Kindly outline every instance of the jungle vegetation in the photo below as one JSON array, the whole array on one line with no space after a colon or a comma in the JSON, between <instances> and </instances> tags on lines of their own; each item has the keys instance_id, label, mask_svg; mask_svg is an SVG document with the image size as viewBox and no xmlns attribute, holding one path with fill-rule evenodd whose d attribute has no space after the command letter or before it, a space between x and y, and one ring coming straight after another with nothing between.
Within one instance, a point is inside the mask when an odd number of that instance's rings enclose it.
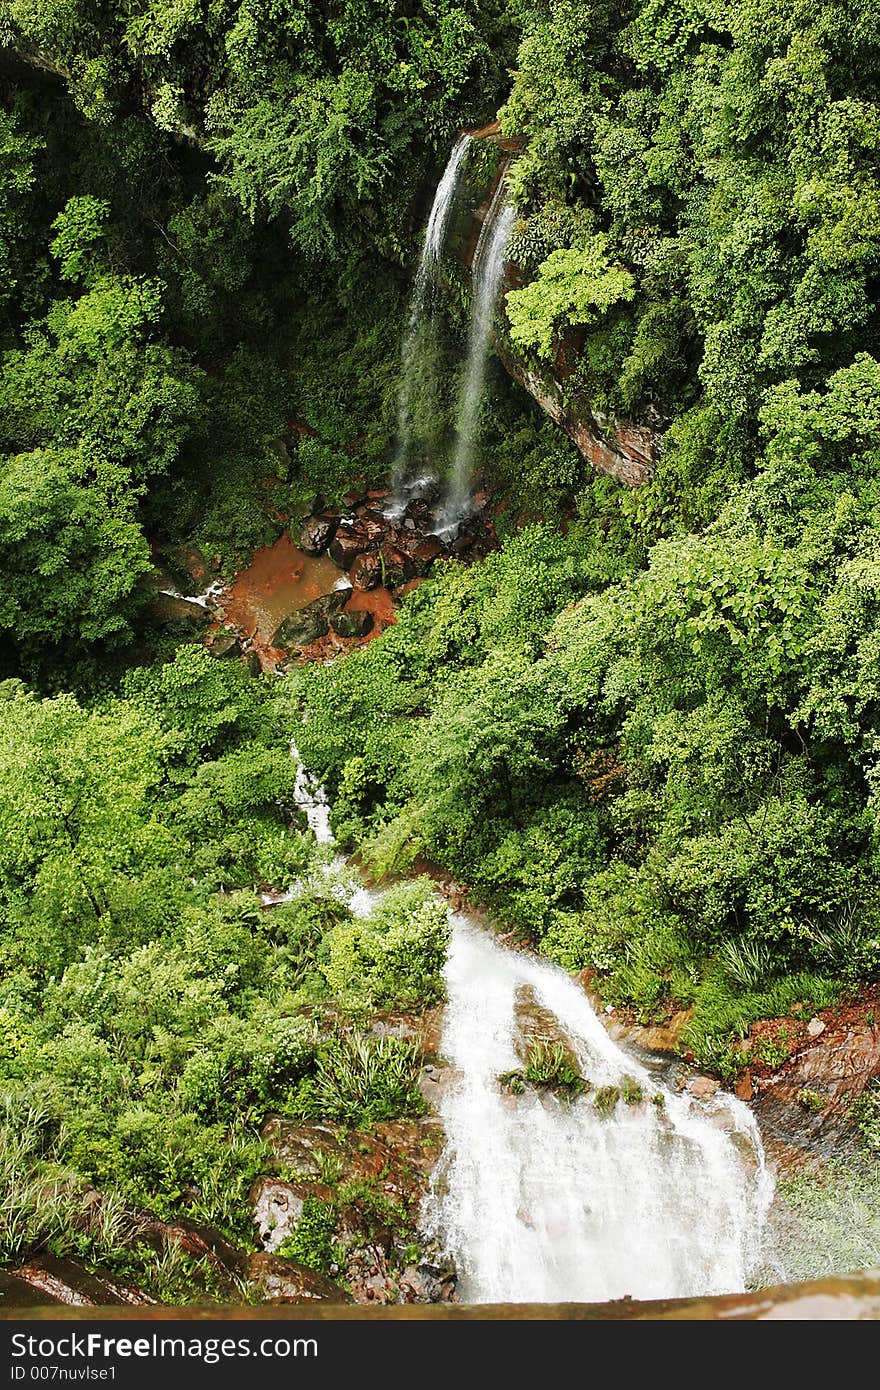
<instances>
[{"instance_id":1,"label":"jungle vegetation","mask_svg":"<svg viewBox=\"0 0 880 1390\"><path fill-rule=\"evenodd\" d=\"M112 1264L113 1237L81 1220L89 1186L164 1217L185 1210L247 1240L246 1187L262 1161L258 1124L268 1111L362 1123L419 1109L412 1059L388 1047L365 1089L348 1033L369 1008L422 1006L439 998L445 928L424 885L402 885L373 920L355 921L330 889L292 800L291 735L333 799L335 835L380 874L403 875L419 854L441 863L537 947L647 1019L693 1004L686 1042L700 1063L732 1076L735 1044L755 1018L828 1005L880 971L880 321L880 6L876 0L596 0L0 0L0 1076L10 1182L21 1200L0 1212L0 1257L43 1242ZM501 308L513 347L539 367L568 350L570 396L663 433L654 480L631 492L598 475L496 365L482 407L479 468L504 503L502 548L479 567L447 562L405 600L393 629L336 664L258 679L155 627L149 581L156 552L197 543L230 574L316 494L338 498L356 475L381 482L392 460L400 334L423 213L456 131L495 117L525 147L507 176L517 213L509 250L520 276ZM300 897L265 914L257 890L304 881Z\"/></svg>"}]
</instances>

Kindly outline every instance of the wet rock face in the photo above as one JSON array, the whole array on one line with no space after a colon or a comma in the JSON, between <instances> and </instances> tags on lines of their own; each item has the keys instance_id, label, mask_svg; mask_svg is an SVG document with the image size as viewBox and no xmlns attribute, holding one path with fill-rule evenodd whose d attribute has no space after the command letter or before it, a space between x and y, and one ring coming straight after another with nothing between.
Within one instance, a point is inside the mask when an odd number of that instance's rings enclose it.
<instances>
[{"instance_id":1,"label":"wet rock face","mask_svg":"<svg viewBox=\"0 0 880 1390\"><path fill-rule=\"evenodd\" d=\"M567 403L564 380L549 368L539 368L519 358L506 342L496 341L496 350L505 369L533 398L545 413L567 433L582 455L597 472L606 474L629 487L637 487L651 480L661 448L662 435L644 425L603 415L585 408L579 409Z\"/></svg>"},{"instance_id":2,"label":"wet rock face","mask_svg":"<svg viewBox=\"0 0 880 1390\"><path fill-rule=\"evenodd\" d=\"M358 1303L450 1302L455 1296L456 1274L452 1265L435 1250L419 1245L416 1230L419 1207L432 1169L442 1147L442 1131L436 1119L404 1120L376 1124L367 1131L352 1132L330 1123L302 1124L279 1117L268 1121L261 1132L272 1150L279 1175L269 1174L257 1180L251 1192L256 1233L265 1250L271 1255L295 1232L309 1198L318 1199L334 1212L340 1264L330 1267Z\"/></svg>"},{"instance_id":3,"label":"wet rock face","mask_svg":"<svg viewBox=\"0 0 880 1390\"><path fill-rule=\"evenodd\" d=\"M172 631L195 630L206 627L211 619L211 615L204 606L187 597L159 591L151 602L150 606L154 619L159 625Z\"/></svg>"},{"instance_id":4,"label":"wet rock face","mask_svg":"<svg viewBox=\"0 0 880 1390\"><path fill-rule=\"evenodd\" d=\"M117 1280L110 1275L86 1271L74 1261L43 1254L14 1270L0 1273L0 1298L6 1306L25 1307L45 1305L88 1306L150 1305L156 1301L133 1287Z\"/></svg>"},{"instance_id":5,"label":"wet rock face","mask_svg":"<svg viewBox=\"0 0 880 1390\"><path fill-rule=\"evenodd\" d=\"M561 1048L569 1064L576 1073L579 1069L577 1057L572 1044L555 1014L537 1001L532 986L524 985L517 990L515 1013L516 1034L514 1046L521 1061L527 1064L532 1049L538 1046Z\"/></svg>"},{"instance_id":6,"label":"wet rock face","mask_svg":"<svg viewBox=\"0 0 880 1390\"><path fill-rule=\"evenodd\" d=\"M244 1292L259 1301L283 1304L315 1301L350 1302L350 1297L334 1281L270 1250L251 1256L231 1245L219 1232L182 1217L168 1222L131 1210L128 1242L134 1247L147 1246L159 1255L176 1250L190 1257L193 1263L192 1288L199 1301L240 1305ZM40 1252L13 1269L0 1271L0 1310L57 1305L88 1308L130 1305L145 1309L158 1303L157 1298L103 1270L85 1270L77 1261ZM260 1211L270 1227L275 1212L293 1222L297 1203L285 1189L288 1185L268 1177L259 1193ZM88 1199L98 1205L102 1199L96 1191ZM269 1245L281 1242L271 1239Z\"/></svg>"},{"instance_id":7,"label":"wet rock face","mask_svg":"<svg viewBox=\"0 0 880 1390\"><path fill-rule=\"evenodd\" d=\"M367 552L357 556L352 565L349 575L354 588L364 591L369 591L382 583L382 565L380 556L374 552Z\"/></svg>"},{"instance_id":8,"label":"wet rock face","mask_svg":"<svg viewBox=\"0 0 880 1390\"><path fill-rule=\"evenodd\" d=\"M805 1021L792 1018L775 1021L779 1028L784 1027L791 1047L791 1057L776 1071L752 1063L749 1080L757 1093L752 1106L765 1135L790 1149L805 1151L824 1159L843 1156L858 1145L858 1121L854 1105L872 1079L880 1075L880 988L874 987L858 1000Z\"/></svg>"},{"instance_id":9,"label":"wet rock face","mask_svg":"<svg viewBox=\"0 0 880 1390\"><path fill-rule=\"evenodd\" d=\"M300 549L309 555L316 556L326 552L333 538L337 528L338 518L331 515L315 515L308 518L303 526L300 537Z\"/></svg>"}]
</instances>

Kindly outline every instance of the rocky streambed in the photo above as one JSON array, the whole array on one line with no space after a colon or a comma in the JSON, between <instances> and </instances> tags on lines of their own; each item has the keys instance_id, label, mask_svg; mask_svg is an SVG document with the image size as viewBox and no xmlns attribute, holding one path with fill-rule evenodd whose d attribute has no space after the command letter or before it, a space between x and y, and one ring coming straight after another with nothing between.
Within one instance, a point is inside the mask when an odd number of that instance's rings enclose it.
<instances>
[{"instance_id":1,"label":"rocky streambed","mask_svg":"<svg viewBox=\"0 0 880 1390\"><path fill-rule=\"evenodd\" d=\"M498 546L487 491L476 491L459 523L439 534L435 531L440 484L423 479L408 497L393 505L386 489L353 489L334 507L318 496L306 518L291 522L275 544L258 553L227 588L221 588L212 596L208 620L194 608L189 615L197 626L203 627L206 644L217 656L243 656L264 671L282 670L289 661L321 661L369 641L394 621L398 604L441 560L479 561ZM183 599L190 606L199 600Z\"/></svg>"}]
</instances>

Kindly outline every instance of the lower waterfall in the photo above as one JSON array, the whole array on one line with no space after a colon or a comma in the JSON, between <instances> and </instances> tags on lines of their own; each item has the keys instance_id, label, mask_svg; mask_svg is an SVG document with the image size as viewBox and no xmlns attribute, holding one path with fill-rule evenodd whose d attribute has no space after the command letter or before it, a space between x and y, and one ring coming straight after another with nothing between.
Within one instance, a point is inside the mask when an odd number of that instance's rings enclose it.
<instances>
[{"instance_id":1,"label":"lower waterfall","mask_svg":"<svg viewBox=\"0 0 880 1390\"><path fill-rule=\"evenodd\" d=\"M439 1106L448 1144L423 1211L423 1223L457 1261L462 1299L467 1302L599 1302L628 1295L646 1299L743 1290L761 1261L774 1182L765 1165L758 1127L746 1105L723 1092L708 1106L664 1088L610 1038L580 986L562 970L527 953L507 950L463 914L455 914L446 974L448 994L442 1050L455 1072ZM515 1049L517 999L525 992L555 1018L593 1089L572 1102L547 1093L505 1094L498 1075L521 1065ZM632 1106L620 1101L611 1115L601 1115L593 1103L596 1087L619 1084L627 1075L644 1088L644 1100Z\"/></svg>"}]
</instances>

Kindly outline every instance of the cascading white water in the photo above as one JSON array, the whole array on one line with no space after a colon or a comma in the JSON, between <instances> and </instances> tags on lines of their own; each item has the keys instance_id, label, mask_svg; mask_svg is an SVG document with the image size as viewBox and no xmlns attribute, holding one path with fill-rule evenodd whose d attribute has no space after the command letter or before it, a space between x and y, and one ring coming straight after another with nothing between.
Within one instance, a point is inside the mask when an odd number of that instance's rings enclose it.
<instances>
[{"instance_id":1,"label":"cascading white water","mask_svg":"<svg viewBox=\"0 0 880 1390\"><path fill-rule=\"evenodd\" d=\"M421 255L412 290L406 327L401 346L402 368L398 399L397 444L393 475L391 511L404 509L403 495L412 442L413 423L412 414L416 379L421 365L419 347L426 319L432 308L439 265L459 178L471 143L471 136L461 135L455 142L444 172L438 184L427 223Z\"/></svg>"},{"instance_id":2,"label":"cascading white water","mask_svg":"<svg viewBox=\"0 0 880 1390\"><path fill-rule=\"evenodd\" d=\"M599 1302L627 1295L647 1299L739 1291L765 1260L774 1181L766 1167L758 1128L747 1106L723 1092L707 1105L663 1086L611 1039L581 988L563 970L528 953L508 950L465 914L456 912L445 975L448 995L441 1048L454 1073L439 1106L447 1144L421 1212L422 1230L456 1259L461 1297L468 1302ZM512 1096L501 1088L498 1076L519 1067L517 1010L525 989L533 1003L554 1017L593 1090L573 1101L531 1091ZM294 794L318 843L332 847L328 801L321 785L305 771L292 744L298 766ZM381 892L364 887L338 854L319 871L358 916L369 914ZM621 1100L611 1115L601 1116L593 1102L596 1088L619 1085L626 1076L642 1087L645 1099L631 1107ZM285 897L295 896L304 886L296 884Z\"/></svg>"},{"instance_id":3,"label":"cascading white water","mask_svg":"<svg viewBox=\"0 0 880 1390\"><path fill-rule=\"evenodd\" d=\"M448 1000L441 1051L458 1073L439 1106L448 1146L423 1210L423 1225L457 1261L462 1299L472 1302L546 1302L603 1301L619 1297L658 1298L742 1290L759 1262L773 1190L757 1127L746 1106L726 1094L709 1108L661 1086L611 1040L580 987L560 969L528 954L506 950L467 918L457 914L446 972ZM517 993L523 988L556 1017L592 1086L615 1085L628 1075L644 1087L647 1099L636 1105L618 1104L612 1116L599 1115L590 1093L572 1102L528 1091L518 1096L503 1093L498 1075L522 1065L515 1050ZM662 1093L662 1108L647 1098Z\"/></svg>"},{"instance_id":4,"label":"cascading white water","mask_svg":"<svg viewBox=\"0 0 880 1390\"><path fill-rule=\"evenodd\" d=\"M453 530L468 511L473 457L480 403L486 376L492 321L505 266L505 250L515 215L514 208L507 199L503 177L497 188L482 228L473 259L473 293L466 362L458 409L456 440L448 489L438 526L438 534Z\"/></svg>"}]
</instances>

